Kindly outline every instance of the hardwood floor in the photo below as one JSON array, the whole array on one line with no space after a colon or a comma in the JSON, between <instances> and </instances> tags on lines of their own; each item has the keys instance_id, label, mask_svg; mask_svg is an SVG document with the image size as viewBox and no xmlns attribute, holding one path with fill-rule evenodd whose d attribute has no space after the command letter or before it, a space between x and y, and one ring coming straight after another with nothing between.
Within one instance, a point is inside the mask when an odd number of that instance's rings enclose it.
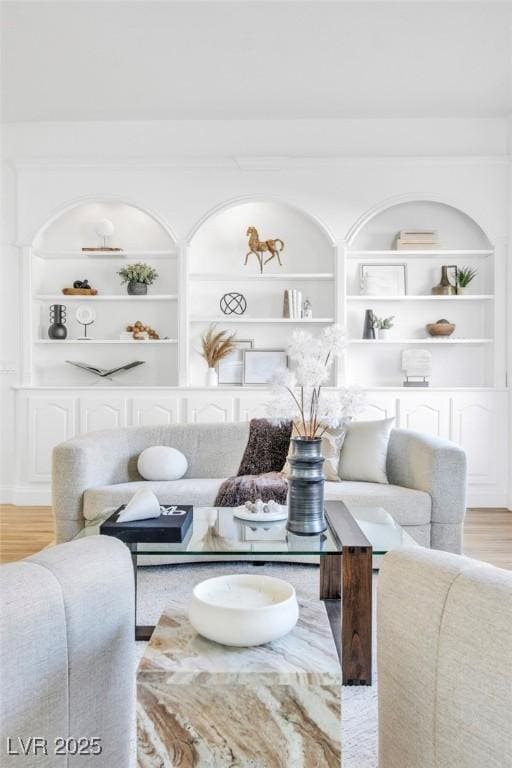
<instances>
[{"instance_id":1,"label":"hardwood floor","mask_svg":"<svg viewBox=\"0 0 512 768\"><path fill-rule=\"evenodd\" d=\"M50 507L17 507L10 505L0 505L0 563L6 563L20 559L41 550L52 542L54 535L53 523ZM512 511L501 509L473 509L468 511L466 520L464 541L465 553L469 556L512 570Z\"/></svg>"}]
</instances>

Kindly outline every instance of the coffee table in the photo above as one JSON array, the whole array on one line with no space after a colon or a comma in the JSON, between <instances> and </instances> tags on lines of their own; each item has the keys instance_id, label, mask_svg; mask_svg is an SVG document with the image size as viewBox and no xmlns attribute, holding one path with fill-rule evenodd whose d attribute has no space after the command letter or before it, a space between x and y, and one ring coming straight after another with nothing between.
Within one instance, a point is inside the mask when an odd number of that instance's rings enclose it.
<instances>
[{"instance_id":1,"label":"coffee table","mask_svg":"<svg viewBox=\"0 0 512 768\"><path fill-rule=\"evenodd\" d=\"M286 521L267 523L246 522L236 518L232 508L195 507L192 527L182 544L167 542L161 536L156 543L149 540L146 521L137 521L117 536L130 548L135 572L135 591L137 595L137 556L150 556L211 555L224 561L254 556L297 555L320 556L320 576L319 597L325 602L335 641L342 665L344 685L372 685L372 576L373 558L401 546L417 546L416 542L393 519L382 507L352 507L340 501L330 501L325 506L328 527L325 533L317 536L298 536L286 531ZM136 623L136 640L148 640L155 626L141 626Z\"/></svg>"}]
</instances>

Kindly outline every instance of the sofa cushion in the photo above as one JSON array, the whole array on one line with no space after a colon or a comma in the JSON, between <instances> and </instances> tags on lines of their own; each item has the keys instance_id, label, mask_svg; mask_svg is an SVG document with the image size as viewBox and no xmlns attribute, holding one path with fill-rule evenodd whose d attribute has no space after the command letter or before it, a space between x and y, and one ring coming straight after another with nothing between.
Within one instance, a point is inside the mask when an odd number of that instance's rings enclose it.
<instances>
[{"instance_id":1,"label":"sofa cushion","mask_svg":"<svg viewBox=\"0 0 512 768\"><path fill-rule=\"evenodd\" d=\"M89 521L93 520L102 514L106 508L118 506L129 501L135 492L141 488L148 488L154 492L161 503L190 504L200 506L212 506L214 502L221 483L223 479L201 478L183 478L175 481L139 481L103 486L87 490L84 495L83 514L85 519Z\"/></svg>"},{"instance_id":2,"label":"sofa cushion","mask_svg":"<svg viewBox=\"0 0 512 768\"><path fill-rule=\"evenodd\" d=\"M431 496L425 492L388 484L348 481L325 483L325 501L340 500L345 501L348 506L366 507L373 506L382 506L400 525L420 525L431 522Z\"/></svg>"}]
</instances>

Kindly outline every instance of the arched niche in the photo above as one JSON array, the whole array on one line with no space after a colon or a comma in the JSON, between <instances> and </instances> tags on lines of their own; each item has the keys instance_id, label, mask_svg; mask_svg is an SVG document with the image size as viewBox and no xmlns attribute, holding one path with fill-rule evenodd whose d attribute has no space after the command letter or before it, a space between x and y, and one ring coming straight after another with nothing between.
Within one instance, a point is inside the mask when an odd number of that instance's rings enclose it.
<instances>
[{"instance_id":1,"label":"arched niche","mask_svg":"<svg viewBox=\"0 0 512 768\"><path fill-rule=\"evenodd\" d=\"M190 237L190 269L192 273L234 272L239 273L258 271L257 262L255 256L250 256L248 264L244 269L245 254L249 251L247 232L248 226L255 226L261 240L280 238L285 242L281 268L275 259L265 266L265 273L304 273L333 271L333 238L325 227L313 216L307 212L280 200L252 198L232 201L216 208L203 218L194 228Z\"/></svg>"},{"instance_id":2,"label":"arched niche","mask_svg":"<svg viewBox=\"0 0 512 768\"><path fill-rule=\"evenodd\" d=\"M122 248L127 251L150 251L167 250L175 247L176 239L170 228L154 214L134 204L111 199L83 199L68 203L53 215L40 229L36 235L32 244L35 250L42 251L80 250L83 246L99 246L101 242L96 230L97 221L105 218L111 220L115 228L110 244Z\"/></svg>"},{"instance_id":3,"label":"arched niche","mask_svg":"<svg viewBox=\"0 0 512 768\"><path fill-rule=\"evenodd\" d=\"M384 250L392 248L395 236L401 230L437 230L439 237L439 247L444 250L465 250L492 249L491 242L481 227L472 217L453 205L441 201L429 199L408 200L397 202L385 202L365 213L353 226L346 237L351 250Z\"/></svg>"}]
</instances>

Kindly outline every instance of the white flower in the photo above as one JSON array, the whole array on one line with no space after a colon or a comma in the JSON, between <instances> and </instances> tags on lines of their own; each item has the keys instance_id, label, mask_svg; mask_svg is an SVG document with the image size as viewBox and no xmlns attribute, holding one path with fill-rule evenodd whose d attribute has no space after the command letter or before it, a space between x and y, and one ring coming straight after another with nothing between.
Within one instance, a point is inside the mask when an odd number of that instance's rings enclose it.
<instances>
[{"instance_id":1,"label":"white flower","mask_svg":"<svg viewBox=\"0 0 512 768\"><path fill-rule=\"evenodd\" d=\"M292 389L296 387L296 373L292 370L283 366L281 366L275 370L270 380L271 386L275 389L279 389L283 388Z\"/></svg>"},{"instance_id":2,"label":"white flower","mask_svg":"<svg viewBox=\"0 0 512 768\"><path fill-rule=\"evenodd\" d=\"M321 350L325 357L330 356L330 359L334 359L335 357L339 356L346 346L346 336L345 331L336 325L331 325L323 329L320 335L319 344Z\"/></svg>"},{"instance_id":3,"label":"white flower","mask_svg":"<svg viewBox=\"0 0 512 768\"><path fill-rule=\"evenodd\" d=\"M295 330L292 335L290 343L289 343L287 352L290 359L300 361L309 354L311 354L311 350L314 349L314 339L311 333L301 330Z\"/></svg>"},{"instance_id":4,"label":"white flower","mask_svg":"<svg viewBox=\"0 0 512 768\"><path fill-rule=\"evenodd\" d=\"M307 357L297 366L296 373L297 382L299 386L316 388L326 382L329 374L329 369L322 360L320 360L314 357Z\"/></svg>"}]
</instances>

